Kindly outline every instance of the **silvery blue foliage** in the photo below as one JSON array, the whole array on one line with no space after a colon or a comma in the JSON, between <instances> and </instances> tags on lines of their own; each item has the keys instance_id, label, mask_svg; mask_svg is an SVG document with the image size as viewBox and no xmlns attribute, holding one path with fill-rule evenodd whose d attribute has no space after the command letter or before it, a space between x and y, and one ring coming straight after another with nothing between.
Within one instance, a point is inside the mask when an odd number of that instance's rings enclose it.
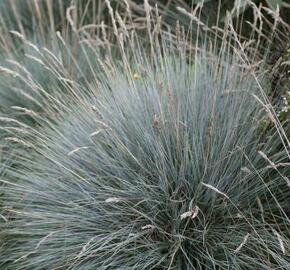
<instances>
[{"instance_id":1,"label":"silvery blue foliage","mask_svg":"<svg viewBox=\"0 0 290 270\"><path fill-rule=\"evenodd\" d=\"M10 220L1 224L1 231L6 238L1 248L0 264L3 269L185 269L287 269L290 265L288 254L290 245L289 236L289 187L283 171L287 156L282 148L277 151L281 143L279 136L274 132L261 134L262 121L269 121L269 113L260 102L265 99L263 75L251 72L236 56L229 56L224 49L219 57L203 52L190 61L185 56L185 51L168 50L152 59L136 49L128 52L134 55L131 61L102 63L99 74L84 87L76 84L69 88L70 95L57 95L53 103L47 103L46 111L55 112L51 118L37 118L41 127L37 129L27 126L21 126L29 135L17 134L20 142L31 150L18 149L17 167L8 169L8 176L19 180L5 184L5 211Z\"/></svg>"}]
</instances>

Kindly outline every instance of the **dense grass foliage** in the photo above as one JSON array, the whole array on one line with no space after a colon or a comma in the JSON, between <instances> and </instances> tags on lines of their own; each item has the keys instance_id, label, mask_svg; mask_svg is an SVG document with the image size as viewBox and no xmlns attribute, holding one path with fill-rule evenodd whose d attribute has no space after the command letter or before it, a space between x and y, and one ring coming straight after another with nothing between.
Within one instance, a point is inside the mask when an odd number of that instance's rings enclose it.
<instances>
[{"instance_id":1,"label":"dense grass foliage","mask_svg":"<svg viewBox=\"0 0 290 270\"><path fill-rule=\"evenodd\" d=\"M5 185L5 202L7 210L11 215L10 220L1 225L1 230L7 238L1 249L1 266L5 269L237 269L288 269L290 265L288 254L290 245L289 236L289 182L284 174L288 154L280 148L281 140L278 134L269 132L269 136L261 136L257 127L269 116L260 102L265 98L262 88L263 79L248 72L235 57L229 57L225 50L221 58L211 56L206 53L196 56L193 64L188 64L183 52L177 55L170 51L153 64L149 58L137 51L133 51L137 60L134 74L128 76L127 65L110 63L101 80L97 79L89 88L89 95L83 95L81 89L75 88L76 97L59 97L60 105L56 118L39 120L44 128L34 130L26 126L20 127L28 133L26 139L18 132L17 136L30 150L19 150L18 166L8 172L18 178L18 182Z\"/></svg>"},{"instance_id":2,"label":"dense grass foliage","mask_svg":"<svg viewBox=\"0 0 290 270\"><path fill-rule=\"evenodd\" d=\"M174 21L174 28L169 28L171 6L150 7L148 0L141 9L138 1L129 2L76 1L67 9L67 1L42 1L5 1L1 4L11 13L1 21L0 110L1 139L0 156L0 269L14 270L77 269L83 270L98 269L150 269L154 270L171 269L181 270L230 269L290 269L290 204L290 159L289 124L286 117L277 114L271 103L274 87L268 73L277 73L278 69L268 72L265 60L269 54L272 40L285 40L284 31L288 26L277 17L273 34L265 37L262 28L257 28L264 19L266 25L272 24L255 9L256 22L251 40L244 39L230 16L224 21L225 29L210 28L202 22L202 10L198 8L191 12L187 1L171 1L183 4L178 9L189 22L189 33ZM29 16L34 9L36 16ZM21 16L20 10L29 17ZM163 22L160 13L166 17Z\"/></svg>"}]
</instances>

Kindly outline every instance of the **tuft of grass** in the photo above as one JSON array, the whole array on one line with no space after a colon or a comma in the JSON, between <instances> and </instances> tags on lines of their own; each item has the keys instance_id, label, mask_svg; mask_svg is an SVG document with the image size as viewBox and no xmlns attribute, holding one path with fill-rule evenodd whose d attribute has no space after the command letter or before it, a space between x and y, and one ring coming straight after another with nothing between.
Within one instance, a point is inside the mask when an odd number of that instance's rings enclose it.
<instances>
[{"instance_id":1,"label":"tuft of grass","mask_svg":"<svg viewBox=\"0 0 290 270\"><path fill-rule=\"evenodd\" d=\"M55 36L62 45L47 49L47 43L32 42L20 32L12 32L21 40L24 49L28 49L17 62L8 62L1 70L8 87L21 94L20 89L33 96L32 105L11 103L8 107L24 115L28 115L38 124L37 129L24 119L3 113L0 118L1 125L5 132L1 137L13 153L13 166L8 166L0 179L4 202L0 227L0 269L22 269L179 269L290 269L289 176L289 139L268 98L270 89L263 65L256 61L258 43L242 42L231 23L227 22L221 45L203 37L194 44L190 43L181 28L162 32L160 20L155 24L150 14L159 12L144 1L147 46L142 46L144 36L137 35L133 19L129 15L124 18L118 16L106 1L116 44L112 45L104 33L110 28L104 24L101 38L86 31L86 27L76 28L73 20L68 15L71 36L61 32ZM218 35L219 29L205 29L209 33ZM192 23L197 17L185 10ZM36 104L40 110L31 110ZM114 57L114 49L119 57Z\"/></svg>"},{"instance_id":2,"label":"tuft of grass","mask_svg":"<svg viewBox=\"0 0 290 270\"><path fill-rule=\"evenodd\" d=\"M249 62L244 45L237 40L234 48L226 39L218 52L205 42L199 47L190 48L190 44L167 33L148 31L152 46L149 52L141 46L133 31L127 41L121 33L118 40L122 60L103 57L100 51L93 52L86 63L94 62L98 69L88 66L93 78L83 84L64 84L69 95L57 92L50 94L45 104L47 113L52 117L38 117L39 128L35 129L15 120L1 119L7 129L14 127L14 135L5 139L22 147L17 148L16 166L9 168L6 177L1 180L5 185L5 209L9 219L0 225L1 232L7 239L1 246L0 265L3 269L178 269L289 269L290 233L289 212L289 142L267 98L267 84L262 69L258 69ZM262 134L259 127L265 119L277 127ZM45 65L48 69L61 60L56 54ZM54 73L56 82L63 82L65 77L60 78ZM151 23L148 16L148 28Z\"/></svg>"}]
</instances>

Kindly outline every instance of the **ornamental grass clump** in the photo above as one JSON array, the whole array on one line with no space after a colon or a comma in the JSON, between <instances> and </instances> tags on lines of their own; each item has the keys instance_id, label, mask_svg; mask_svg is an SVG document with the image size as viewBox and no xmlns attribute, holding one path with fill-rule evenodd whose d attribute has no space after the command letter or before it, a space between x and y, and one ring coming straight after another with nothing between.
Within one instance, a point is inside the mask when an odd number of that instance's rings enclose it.
<instances>
[{"instance_id":1,"label":"ornamental grass clump","mask_svg":"<svg viewBox=\"0 0 290 270\"><path fill-rule=\"evenodd\" d=\"M7 169L1 180L5 199L3 213L4 221L0 223L1 238L0 269L84 269L176 269L180 270L199 269L289 269L290 236L289 207L290 188L289 171L289 141L267 97L268 84L263 70L252 63L247 54L249 44L241 44L232 31L218 50L205 41L199 46L187 43L181 36L176 37L158 30L149 32L150 48L142 48L135 31L117 33L121 60L91 49L87 42L81 42L83 50L88 55L86 65L93 76L81 84L58 72L65 69L57 55L47 58L41 49L37 57L41 60L46 59L45 65L48 71L68 91L47 93L46 112L49 117L36 113L32 116L38 124L37 128L7 117L0 120L10 135L5 140L15 144L15 165ZM272 128L263 129L264 121L271 123ZM151 22L148 15L148 28Z\"/></svg>"}]
</instances>

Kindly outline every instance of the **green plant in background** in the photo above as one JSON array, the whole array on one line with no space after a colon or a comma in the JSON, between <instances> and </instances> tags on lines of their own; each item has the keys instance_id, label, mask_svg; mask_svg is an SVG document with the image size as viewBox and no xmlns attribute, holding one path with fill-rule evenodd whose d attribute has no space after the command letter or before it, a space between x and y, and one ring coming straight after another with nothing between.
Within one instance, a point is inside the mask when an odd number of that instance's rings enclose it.
<instances>
[{"instance_id":1,"label":"green plant in background","mask_svg":"<svg viewBox=\"0 0 290 270\"><path fill-rule=\"evenodd\" d=\"M281 110L279 114L279 116L282 122L283 121L288 120L289 122L290 116L289 118L290 114L289 116L290 110L290 91L287 91L283 97L282 96L282 101Z\"/></svg>"},{"instance_id":2,"label":"green plant in background","mask_svg":"<svg viewBox=\"0 0 290 270\"><path fill-rule=\"evenodd\" d=\"M274 96L278 96L277 105L277 110L279 114L279 117L282 122L286 121L287 122L289 121L289 117L290 91L290 75L289 77L290 71L289 67L290 59L290 53L289 49L284 49L282 53L280 53L272 72L272 90L273 88L272 95ZM289 47L289 42L287 47L285 48Z\"/></svg>"},{"instance_id":3,"label":"green plant in background","mask_svg":"<svg viewBox=\"0 0 290 270\"><path fill-rule=\"evenodd\" d=\"M289 105L290 107L289 103L290 95L290 91L288 91L283 99L284 103L284 105L282 111L283 112L287 113L287 111L288 113L290 108Z\"/></svg>"},{"instance_id":4,"label":"green plant in background","mask_svg":"<svg viewBox=\"0 0 290 270\"><path fill-rule=\"evenodd\" d=\"M276 7L281 7L283 0L266 0L267 3L270 8L274 10L278 8Z\"/></svg>"}]
</instances>

